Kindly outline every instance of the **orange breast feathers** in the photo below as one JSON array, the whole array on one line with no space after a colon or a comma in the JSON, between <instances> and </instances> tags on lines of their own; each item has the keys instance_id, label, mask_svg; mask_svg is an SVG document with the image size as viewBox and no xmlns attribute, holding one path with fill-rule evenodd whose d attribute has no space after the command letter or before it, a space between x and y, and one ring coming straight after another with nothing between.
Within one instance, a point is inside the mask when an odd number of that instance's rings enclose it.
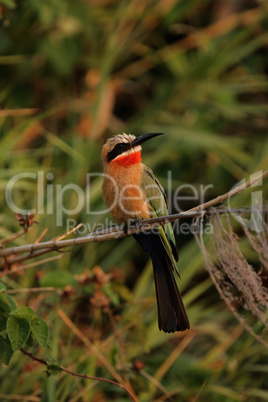
<instances>
[{"instance_id":1,"label":"orange breast feathers","mask_svg":"<svg viewBox=\"0 0 268 402\"><path fill-rule=\"evenodd\" d=\"M141 176L143 169L143 163L133 163L125 166L119 164L123 161L115 164L115 160L106 165L103 187L103 194L106 206L108 209L112 217L117 223L121 224L134 219L145 219L150 217L149 207L146 201L146 198L140 186ZM135 153L128 155L128 157L132 157ZM116 161L121 158L117 157Z\"/></svg>"},{"instance_id":2,"label":"orange breast feathers","mask_svg":"<svg viewBox=\"0 0 268 402\"><path fill-rule=\"evenodd\" d=\"M111 162L114 164L117 164L124 167L130 166L141 162L141 151L136 151L138 152L133 152L129 154L119 156Z\"/></svg>"}]
</instances>

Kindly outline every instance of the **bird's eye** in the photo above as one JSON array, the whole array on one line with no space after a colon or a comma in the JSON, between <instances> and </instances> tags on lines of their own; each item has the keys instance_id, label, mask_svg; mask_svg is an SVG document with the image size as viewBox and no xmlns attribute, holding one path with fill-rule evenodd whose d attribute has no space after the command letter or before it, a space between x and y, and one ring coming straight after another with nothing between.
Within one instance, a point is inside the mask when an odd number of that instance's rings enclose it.
<instances>
[{"instance_id":1,"label":"bird's eye","mask_svg":"<svg viewBox=\"0 0 268 402\"><path fill-rule=\"evenodd\" d=\"M107 157L107 161L109 162L122 153L128 149L128 147L126 143L118 143L120 144L116 144L114 148L109 152L108 151Z\"/></svg>"},{"instance_id":2,"label":"bird's eye","mask_svg":"<svg viewBox=\"0 0 268 402\"><path fill-rule=\"evenodd\" d=\"M116 145L114 149L117 151L120 151L125 149L126 145L127 144L121 143L120 143Z\"/></svg>"}]
</instances>

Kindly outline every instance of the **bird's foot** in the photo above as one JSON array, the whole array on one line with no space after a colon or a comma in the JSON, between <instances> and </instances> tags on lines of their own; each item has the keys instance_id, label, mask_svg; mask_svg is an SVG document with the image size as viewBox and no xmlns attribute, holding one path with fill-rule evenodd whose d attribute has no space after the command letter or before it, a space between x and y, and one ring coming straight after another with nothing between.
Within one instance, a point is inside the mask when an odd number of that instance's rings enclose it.
<instances>
[{"instance_id":1,"label":"bird's foot","mask_svg":"<svg viewBox=\"0 0 268 402\"><path fill-rule=\"evenodd\" d=\"M140 233L140 221L136 218L132 221L132 225L134 225L136 230L136 231L135 235L136 234Z\"/></svg>"},{"instance_id":2,"label":"bird's foot","mask_svg":"<svg viewBox=\"0 0 268 402\"><path fill-rule=\"evenodd\" d=\"M123 231L126 236L130 235L129 234L129 223L128 222L124 224L123 227Z\"/></svg>"},{"instance_id":3,"label":"bird's foot","mask_svg":"<svg viewBox=\"0 0 268 402\"><path fill-rule=\"evenodd\" d=\"M134 234L136 234L140 232L140 229L139 220L135 218L136 219L131 220L124 224L123 229L125 235L128 236L132 235L133 233L129 233L130 229L134 227L132 226L135 226L136 232Z\"/></svg>"}]
</instances>

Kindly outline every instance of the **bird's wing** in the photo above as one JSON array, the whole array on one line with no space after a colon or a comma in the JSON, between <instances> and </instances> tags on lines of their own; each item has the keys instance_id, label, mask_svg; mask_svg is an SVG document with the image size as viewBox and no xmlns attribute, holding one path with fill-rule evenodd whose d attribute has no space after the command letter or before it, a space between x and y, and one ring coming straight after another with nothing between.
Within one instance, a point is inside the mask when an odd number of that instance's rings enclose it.
<instances>
[{"instance_id":1,"label":"bird's wing","mask_svg":"<svg viewBox=\"0 0 268 402\"><path fill-rule=\"evenodd\" d=\"M141 187L146 197L146 200L150 207L152 217L163 216L168 215L168 210L167 199L163 188L158 180L154 175L151 169L144 165L141 181ZM174 262L174 267L177 271L176 265L174 259L178 262L178 253L177 249L174 235L171 223L166 224L166 225L158 227L159 234L162 242L169 257L172 262Z\"/></svg>"}]
</instances>

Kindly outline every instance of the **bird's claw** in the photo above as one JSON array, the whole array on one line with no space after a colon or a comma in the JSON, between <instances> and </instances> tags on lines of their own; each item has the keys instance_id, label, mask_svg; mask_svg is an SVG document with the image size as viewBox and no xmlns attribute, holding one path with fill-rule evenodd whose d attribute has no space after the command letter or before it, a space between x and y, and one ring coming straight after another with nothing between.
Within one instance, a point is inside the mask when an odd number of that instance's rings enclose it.
<instances>
[{"instance_id":1,"label":"bird's claw","mask_svg":"<svg viewBox=\"0 0 268 402\"><path fill-rule=\"evenodd\" d=\"M128 222L124 224L123 227L123 231L126 236L130 235L129 234L128 231L129 233L129 223Z\"/></svg>"},{"instance_id":2,"label":"bird's claw","mask_svg":"<svg viewBox=\"0 0 268 402\"><path fill-rule=\"evenodd\" d=\"M140 228L139 221L138 219L134 219L130 221L128 221L128 222L124 224L123 229L123 231L126 236L130 236L131 234L129 232L131 228L131 227L135 226L136 231L135 234L139 233L140 232Z\"/></svg>"},{"instance_id":3,"label":"bird's claw","mask_svg":"<svg viewBox=\"0 0 268 402\"><path fill-rule=\"evenodd\" d=\"M138 219L134 219L132 223L135 227L136 231L136 233L137 235L140 231L140 224Z\"/></svg>"}]
</instances>

